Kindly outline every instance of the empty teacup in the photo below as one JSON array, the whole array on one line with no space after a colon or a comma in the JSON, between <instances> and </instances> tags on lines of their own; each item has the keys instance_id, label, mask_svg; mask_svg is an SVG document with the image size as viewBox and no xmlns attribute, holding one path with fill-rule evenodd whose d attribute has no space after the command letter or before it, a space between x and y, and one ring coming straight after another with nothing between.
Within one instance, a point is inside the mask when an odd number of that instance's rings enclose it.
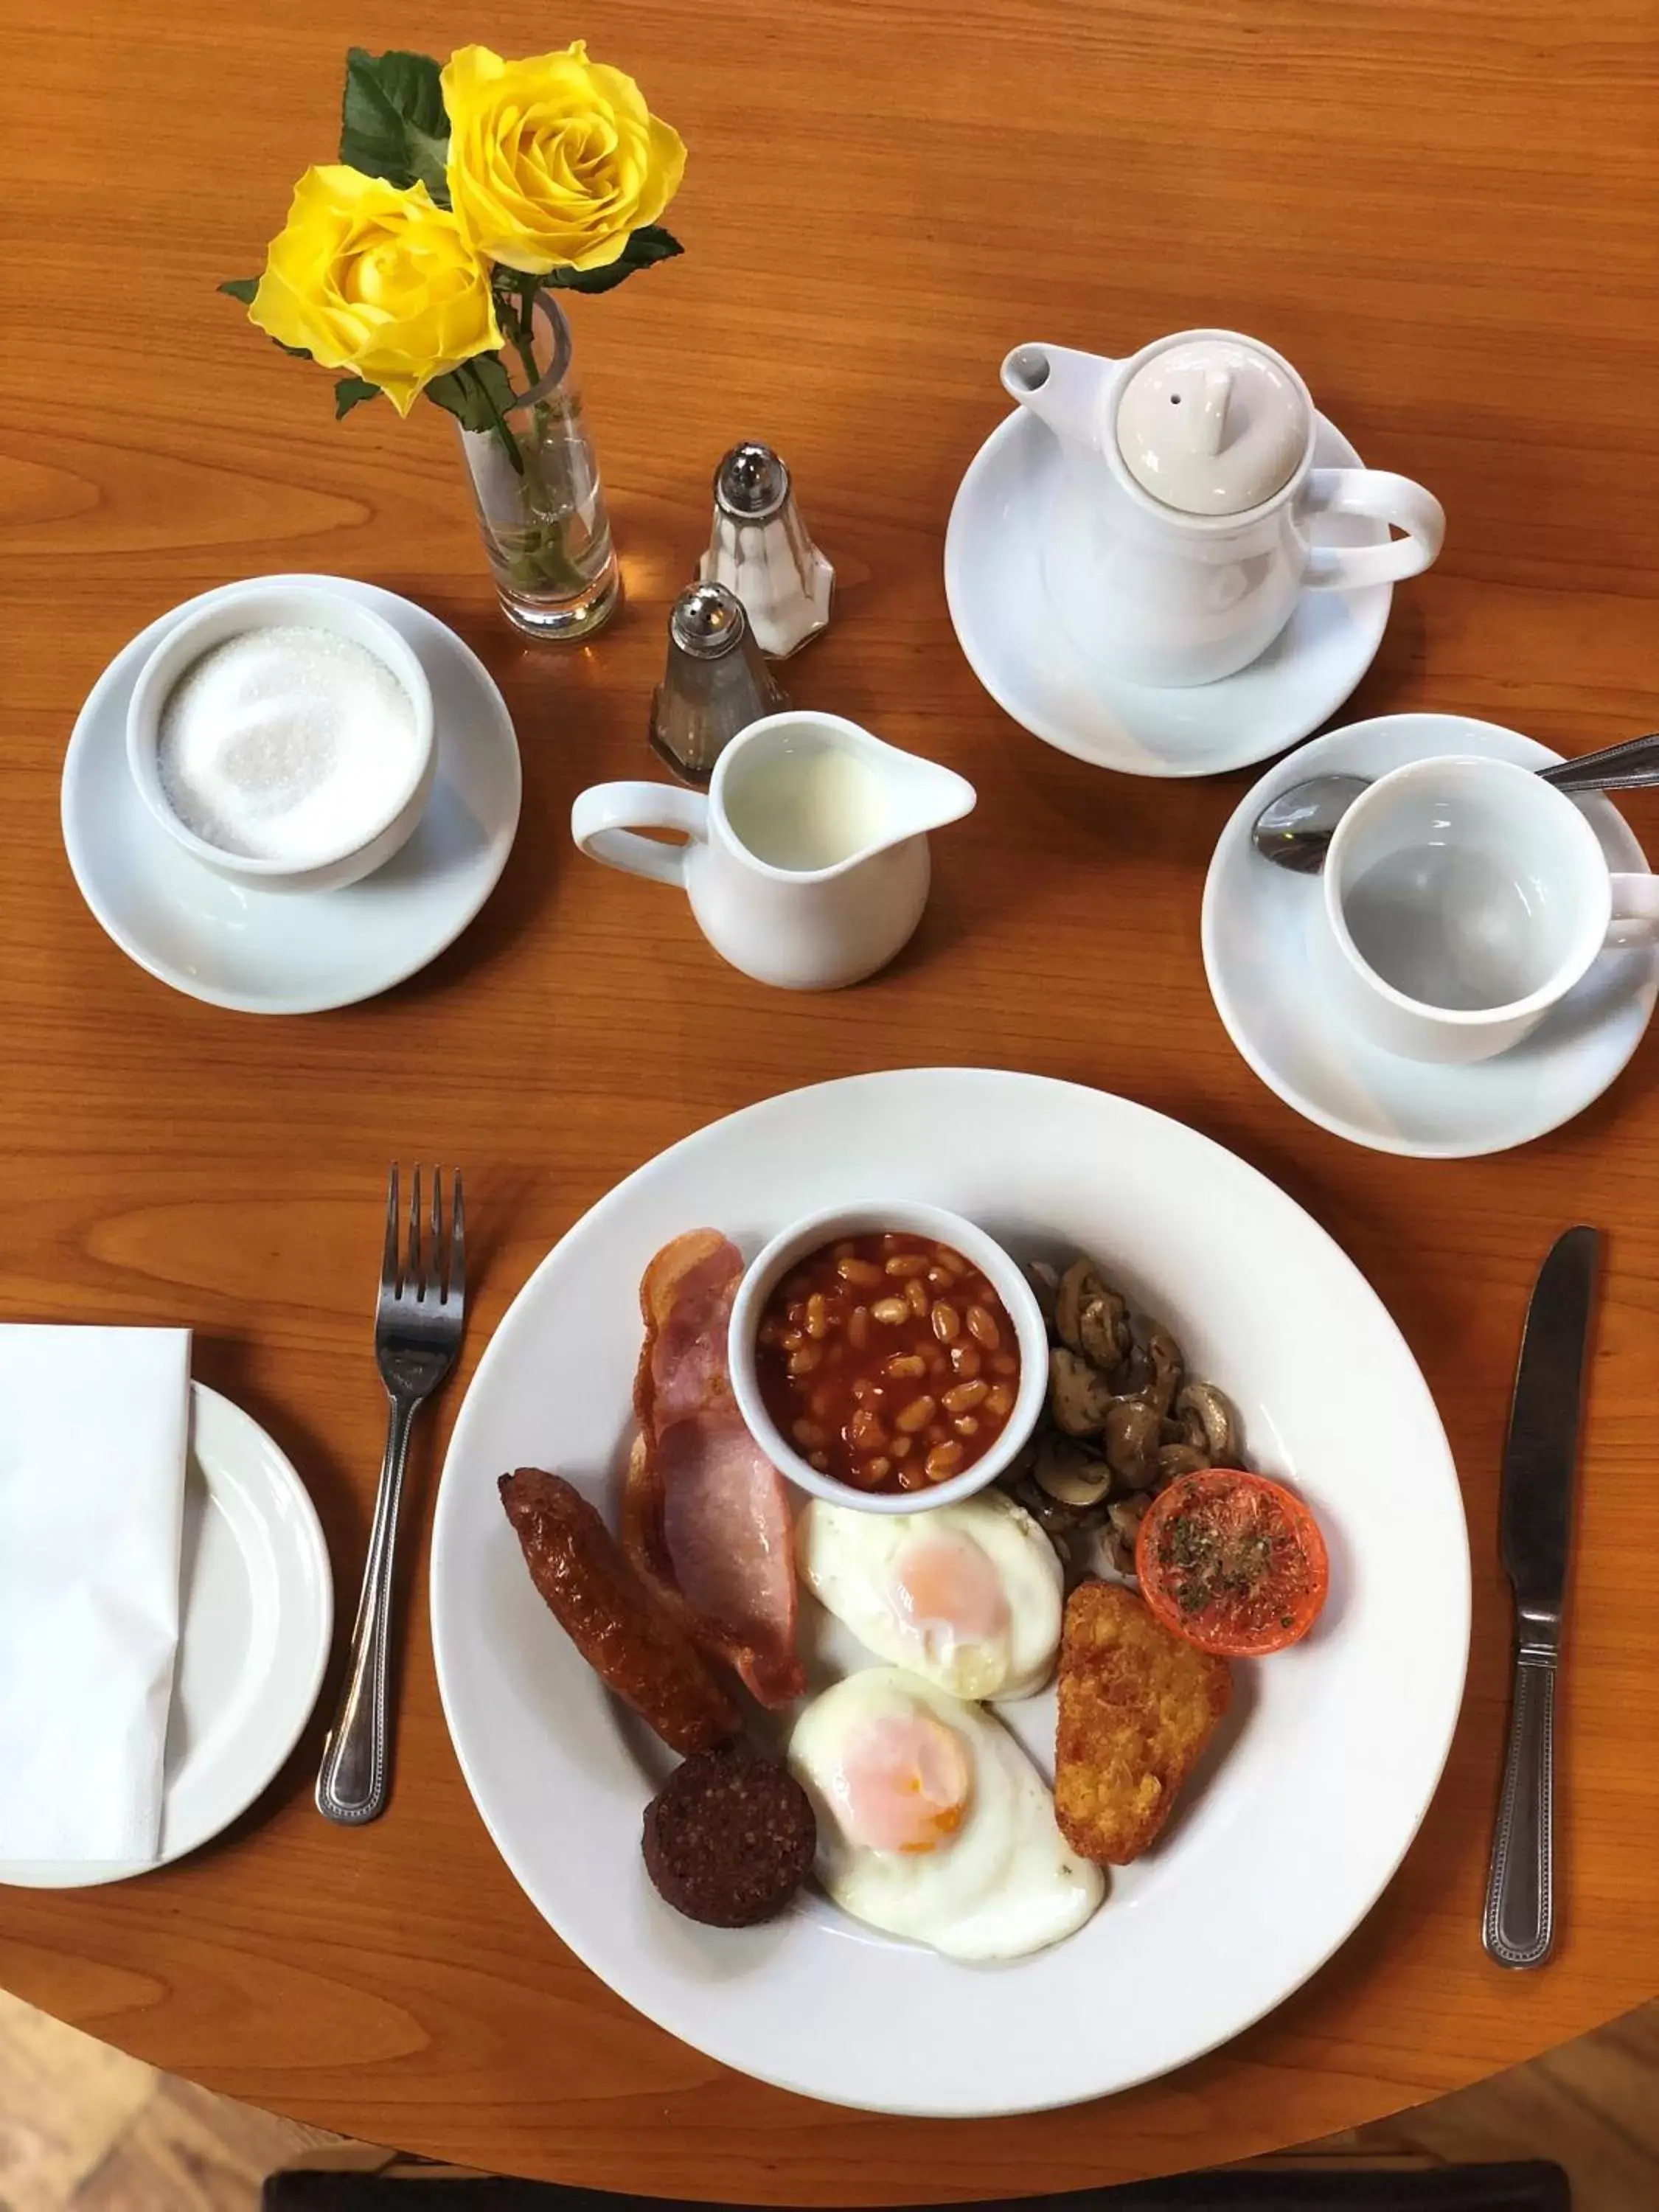
<instances>
[{"instance_id":1,"label":"empty teacup","mask_svg":"<svg viewBox=\"0 0 1659 2212\"><path fill-rule=\"evenodd\" d=\"M760 719L728 742L716 762L708 796L653 782L612 782L583 791L572 809L572 836L582 851L612 866L684 889L704 936L729 963L758 981L790 988L827 989L858 981L889 962L912 935L925 907L931 872L927 833L965 816L976 802L973 787L952 771L892 747L851 721L826 714L792 710ZM641 828L681 832L687 842L678 847L638 835Z\"/></svg>"},{"instance_id":2,"label":"empty teacup","mask_svg":"<svg viewBox=\"0 0 1659 2212\"><path fill-rule=\"evenodd\" d=\"M1607 944L1648 945L1659 939L1659 877L1610 873L1596 835L1573 800L1522 767L1492 758L1449 757L1412 763L1379 779L1357 799L1332 837L1322 884L1333 956L1325 964L1351 1019L1383 1048L1419 1060L1459 1064L1488 1058L1516 1044L1576 986Z\"/></svg>"}]
</instances>

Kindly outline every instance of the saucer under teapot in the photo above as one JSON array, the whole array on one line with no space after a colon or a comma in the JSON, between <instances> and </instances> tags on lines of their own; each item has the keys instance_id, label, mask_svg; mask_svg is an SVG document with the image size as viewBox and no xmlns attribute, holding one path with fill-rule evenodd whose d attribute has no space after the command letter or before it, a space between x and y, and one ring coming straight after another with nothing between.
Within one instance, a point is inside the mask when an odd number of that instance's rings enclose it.
<instances>
[{"instance_id":1,"label":"saucer under teapot","mask_svg":"<svg viewBox=\"0 0 1659 2212\"><path fill-rule=\"evenodd\" d=\"M1346 591L1302 592L1285 626L1265 653L1237 673L1207 684L1156 689L1120 677L1074 642L1060 623L1042 577L1042 524L1052 506L1060 469L1059 442L1027 411L1018 409L998 425L968 468L956 495L946 533L944 565L946 599L959 646L981 684L1004 711L1034 736L1084 762L1121 773L1159 778L1212 775L1269 758L1305 738L1340 710L1376 657L1387 624L1394 587L1385 581ZM1314 517L1310 531L1314 546L1367 547L1382 543L1385 526L1368 518L1330 513ZM1361 458L1337 427L1316 417L1315 466L1356 469Z\"/></svg>"}]
</instances>

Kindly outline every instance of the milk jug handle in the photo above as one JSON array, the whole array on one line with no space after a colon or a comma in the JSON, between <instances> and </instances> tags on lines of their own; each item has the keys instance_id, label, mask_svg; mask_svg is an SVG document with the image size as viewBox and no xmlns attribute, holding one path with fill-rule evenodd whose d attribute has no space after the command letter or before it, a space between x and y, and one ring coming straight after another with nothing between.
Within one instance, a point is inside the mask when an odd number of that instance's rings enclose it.
<instances>
[{"instance_id":1,"label":"milk jug handle","mask_svg":"<svg viewBox=\"0 0 1659 2212\"><path fill-rule=\"evenodd\" d=\"M1361 469L1315 469L1310 472L1299 506L1303 517L1322 513L1358 515L1381 520L1406 533L1402 538L1369 546L1316 546L1310 550L1304 580L1310 587L1350 589L1398 580L1425 570L1437 556L1443 539L1445 515L1439 501L1421 485L1393 472Z\"/></svg>"},{"instance_id":2,"label":"milk jug handle","mask_svg":"<svg viewBox=\"0 0 1659 2212\"><path fill-rule=\"evenodd\" d=\"M704 795L661 784L641 781L619 781L592 787L580 793L572 807L571 830L574 842L585 854L618 870L684 888L690 845L670 845L635 834L641 827L682 831L693 844L707 838L708 805Z\"/></svg>"}]
</instances>

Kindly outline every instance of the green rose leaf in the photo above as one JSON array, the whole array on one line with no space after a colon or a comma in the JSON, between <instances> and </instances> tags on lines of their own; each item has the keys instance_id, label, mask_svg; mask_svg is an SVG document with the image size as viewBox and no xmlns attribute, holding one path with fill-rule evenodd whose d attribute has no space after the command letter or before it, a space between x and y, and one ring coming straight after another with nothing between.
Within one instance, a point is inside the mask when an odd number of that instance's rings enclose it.
<instances>
[{"instance_id":1,"label":"green rose leaf","mask_svg":"<svg viewBox=\"0 0 1659 2212\"><path fill-rule=\"evenodd\" d=\"M684 250L678 240L661 225L647 225L631 233L618 259L602 267L584 270L568 267L556 270L540 281L551 287L597 295L615 288L637 270L682 254Z\"/></svg>"},{"instance_id":2,"label":"green rose leaf","mask_svg":"<svg viewBox=\"0 0 1659 2212\"><path fill-rule=\"evenodd\" d=\"M432 380L425 387L425 396L453 416L467 431L496 436L515 471L523 474L524 460L505 416L519 398L501 363L492 356L479 355L454 370Z\"/></svg>"},{"instance_id":3,"label":"green rose leaf","mask_svg":"<svg viewBox=\"0 0 1659 2212\"><path fill-rule=\"evenodd\" d=\"M337 421L342 420L353 408L380 396L380 387L353 374L339 380L335 386L335 413Z\"/></svg>"},{"instance_id":4,"label":"green rose leaf","mask_svg":"<svg viewBox=\"0 0 1659 2212\"><path fill-rule=\"evenodd\" d=\"M463 365L483 389L488 404L493 411L504 416L507 410L516 404L522 395L515 391L501 362L492 355L483 355Z\"/></svg>"},{"instance_id":5,"label":"green rose leaf","mask_svg":"<svg viewBox=\"0 0 1659 2212\"><path fill-rule=\"evenodd\" d=\"M455 416L468 431L491 433L518 398L500 363L491 356L483 356L464 363L457 369L430 381L425 387L426 396Z\"/></svg>"},{"instance_id":6,"label":"green rose leaf","mask_svg":"<svg viewBox=\"0 0 1659 2212\"><path fill-rule=\"evenodd\" d=\"M678 240L662 225L641 226L631 234L622 258L633 268L646 267L660 261L681 256L684 250Z\"/></svg>"},{"instance_id":7,"label":"green rose leaf","mask_svg":"<svg viewBox=\"0 0 1659 2212\"><path fill-rule=\"evenodd\" d=\"M450 133L441 92L440 64L428 56L393 50L378 57L355 47L349 52L343 102L340 161L366 173L386 179L401 189L422 181L437 204L450 205L445 171Z\"/></svg>"},{"instance_id":8,"label":"green rose leaf","mask_svg":"<svg viewBox=\"0 0 1659 2212\"><path fill-rule=\"evenodd\" d=\"M430 380L424 387L424 397L453 416L465 428L488 432L494 425L474 384L459 368Z\"/></svg>"}]
</instances>

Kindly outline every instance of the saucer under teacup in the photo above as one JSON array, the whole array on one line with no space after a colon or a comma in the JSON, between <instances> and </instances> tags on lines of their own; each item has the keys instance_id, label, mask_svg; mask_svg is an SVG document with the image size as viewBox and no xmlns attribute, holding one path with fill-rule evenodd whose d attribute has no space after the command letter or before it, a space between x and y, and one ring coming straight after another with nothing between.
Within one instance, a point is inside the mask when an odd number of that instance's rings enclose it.
<instances>
[{"instance_id":1,"label":"saucer under teacup","mask_svg":"<svg viewBox=\"0 0 1659 2212\"><path fill-rule=\"evenodd\" d=\"M1313 774L1350 774L1374 779L1409 763L1445 754L1492 757L1539 769L1560 757L1537 742L1495 724L1445 714L1383 716L1327 733L1269 770L1243 798L1222 833L1210 866L1202 906L1202 953L1216 1007L1237 1050L1264 1083L1294 1109L1334 1133L1373 1149L1417 1157L1464 1158L1509 1149L1558 1128L1593 1103L1626 1067L1647 1028L1659 990L1659 953L1651 949L1610 949L1598 957L1582 981L1521 1044L1495 1058L1462 1066L1435 1065L1396 1056L1358 1034L1340 1013L1322 956L1328 924L1320 880L1276 868L1252 850L1249 831L1262 806L1280 790ZM1576 798L1613 871L1643 870L1649 865L1632 832L1607 798Z\"/></svg>"},{"instance_id":2,"label":"saucer under teacup","mask_svg":"<svg viewBox=\"0 0 1659 2212\"><path fill-rule=\"evenodd\" d=\"M418 971L449 945L477 915L500 877L517 830L521 781L516 737L501 695L476 654L434 615L390 592L350 579L295 574L260 580L270 585L325 588L362 604L391 624L417 655L432 691L437 763L431 796L409 842L375 872L340 889L260 890L221 877L193 860L154 817L129 773L125 713L139 672L173 625L239 587L220 587L166 613L124 647L100 675L79 714L65 759L60 805L64 839L74 878L94 917L127 956L166 984L213 1005L258 1013L303 1013L345 1006L380 994Z\"/></svg>"},{"instance_id":3,"label":"saucer under teacup","mask_svg":"<svg viewBox=\"0 0 1659 2212\"><path fill-rule=\"evenodd\" d=\"M1001 422L973 459L957 493L947 530L944 564L947 603L961 648L981 684L1011 717L1042 740L1088 763L1146 777L1212 775L1271 757L1308 735L1341 706L1370 665L1385 630L1394 588L1385 582L1350 592L1304 590L1287 627L1263 655L1238 673L1201 686L1156 689L1125 682L1085 654L1061 629L1042 580L1039 538L1060 462L1059 444L1040 422L1019 410ZM1387 532L1367 518L1320 515L1311 527L1315 544L1370 544ZM1320 468L1363 465L1350 442L1322 415L1313 458Z\"/></svg>"}]
</instances>

